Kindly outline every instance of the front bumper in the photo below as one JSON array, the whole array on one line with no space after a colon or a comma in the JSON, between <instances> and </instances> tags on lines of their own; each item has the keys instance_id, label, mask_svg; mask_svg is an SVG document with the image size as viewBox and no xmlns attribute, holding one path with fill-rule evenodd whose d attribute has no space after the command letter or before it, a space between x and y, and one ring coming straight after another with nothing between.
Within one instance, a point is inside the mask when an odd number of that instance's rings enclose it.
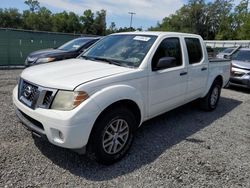
<instances>
[{"instance_id":1,"label":"front bumper","mask_svg":"<svg viewBox=\"0 0 250 188\"><path fill-rule=\"evenodd\" d=\"M31 118L18 109L16 108L15 110L16 114L20 121L24 126L26 129L30 131L37 136L42 138L46 140L47 140L47 137L44 131L43 127L41 123Z\"/></svg>"},{"instance_id":2,"label":"front bumper","mask_svg":"<svg viewBox=\"0 0 250 188\"><path fill-rule=\"evenodd\" d=\"M246 79L236 78L230 78L230 85L233 85L242 87L249 88L250 90L250 78Z\"/></svg>"},{"instance_id":3,"label":"front bumper","mask_svg":"<svg viewBox=\"0 0 250 188\"><path fill-rule=\"evenodd\" d=\"M60 147L78 150L85 147L87 145L90 134L95 121L98 116L100 112L98 106L90 99L84 101L81 105L74 109L70 111L63 111L48 109L44 109L40 108L32 109L28 107L22 103L18 100L18 95L17 86L13 91L13 101L15 105L16 109L16 113L18 117L25 126L28 129L37 135L46 139L51 143Z\"/></svg>"}]
</instances>

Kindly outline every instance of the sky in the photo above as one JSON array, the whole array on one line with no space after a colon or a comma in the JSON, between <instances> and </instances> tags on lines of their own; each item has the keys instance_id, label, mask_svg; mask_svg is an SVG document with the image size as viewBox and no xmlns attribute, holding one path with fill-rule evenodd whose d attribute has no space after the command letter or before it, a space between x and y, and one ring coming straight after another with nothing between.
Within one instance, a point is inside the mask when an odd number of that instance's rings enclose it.
<instances>
[{"instance_id":1,"label":"sky","mask_svg":"<svg viewBox=\"0 0 250 188\"><path fill-rule=\"evenodd\" d=\"M38 0L40 3L40 5L46 7L54 13L61 12L65 10L74 12L79 15L83 14L84 10L89 9L95 12L99 10L103 9L107 11L107 26L109 27L111 22L115 22L116 27L130 27L130 14L127 12L132 12L136 13L133 18L132 26L136 28L141 28L145 30L150 27L156 25L158 21L161 22L163 18L172 14L186 3L189 0ZM1 0L0 8L16 8L22 11L28 9L27 5L24 4L24 0ZM241 0L236 0L235 3L237 3Z\"/></svg>"}]
</instances>

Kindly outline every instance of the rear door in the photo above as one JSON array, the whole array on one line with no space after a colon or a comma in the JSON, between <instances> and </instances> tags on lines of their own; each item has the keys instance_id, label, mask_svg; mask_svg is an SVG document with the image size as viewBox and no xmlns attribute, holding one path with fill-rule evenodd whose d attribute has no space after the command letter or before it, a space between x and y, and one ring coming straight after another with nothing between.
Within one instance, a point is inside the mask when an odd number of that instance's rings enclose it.
<instances>
[{"instance_id":1,"label":"rear door","mask_svg":"<svg viewBox=\"0 0 250 188\"><path fill-rule=\"evenodd\" d=\"M188 58L188 77L187 90L187 94L186 96L188 101L195 99L201 96L204 92L206 88L207 79L208 75L208 61L206 61L206 54L204 54L205 49L201 42L202 42L201 39L197 38L191 38L185 37L184 39L185 41Z\"/></svg>"},{"instance_id":2,"label":"rear door","mask_svg":"<svg viewBox=\"0 0 250 188\"><path fill-rule=\"evenodd\" d=\"M182 104L185 100L185 97L187 85L187 69L185 65L185 62L183 54L183 46L179 37L169 37L162 40L155 53L152 59L151 66L152 66L149 75L149 117L151 117L162 113ZM171 66L163 69L157 70L153 70L160 59L165 57L174 58L175 60Z\"/></svg>"}]
</instances>

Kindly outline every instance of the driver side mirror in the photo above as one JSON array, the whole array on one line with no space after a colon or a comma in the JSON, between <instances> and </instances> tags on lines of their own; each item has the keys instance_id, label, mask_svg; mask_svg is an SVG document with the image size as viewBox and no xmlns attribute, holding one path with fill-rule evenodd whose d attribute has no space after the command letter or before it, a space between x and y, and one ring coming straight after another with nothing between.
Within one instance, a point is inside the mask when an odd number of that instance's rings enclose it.
<instances>
[{"instance_id":1,"label":"driver side mirror","mask_svg":"<svg viewBox=\"0 0 250 188\"><path fill-rule=\"evenodd\" d=\"M174 57L162 57L162 59L161 57L154 68L153 66L153 71L161 70L164 69L168 68L173 67L174 62L175 64L176 58Z\"/></svg>"}]
</instances>

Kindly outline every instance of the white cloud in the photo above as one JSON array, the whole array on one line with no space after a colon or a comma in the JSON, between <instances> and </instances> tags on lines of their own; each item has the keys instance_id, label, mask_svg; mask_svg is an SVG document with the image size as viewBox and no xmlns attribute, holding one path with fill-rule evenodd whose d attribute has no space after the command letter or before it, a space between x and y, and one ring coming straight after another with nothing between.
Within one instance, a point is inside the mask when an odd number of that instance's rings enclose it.
<instances>
[{"instance_id":1,"label":"white cloud","mask_svg":"<svg viewBox=\"0 0 250 188\"><path fill-rule=\"evenodd\" d=\"M154 20L161 20L168 15L173 13L183 5L183 0L126 0L87 0L79 0L75 1L71 0L39 0L39 2L52 7L68 11L72 11L79 14L82 14L84 10L89 9L96 11L103 9L107 10L107 15L112 18L112 15L117 16L127 15L131 11L136 13L136 17Z\"/></svg>"}]
</instances>

